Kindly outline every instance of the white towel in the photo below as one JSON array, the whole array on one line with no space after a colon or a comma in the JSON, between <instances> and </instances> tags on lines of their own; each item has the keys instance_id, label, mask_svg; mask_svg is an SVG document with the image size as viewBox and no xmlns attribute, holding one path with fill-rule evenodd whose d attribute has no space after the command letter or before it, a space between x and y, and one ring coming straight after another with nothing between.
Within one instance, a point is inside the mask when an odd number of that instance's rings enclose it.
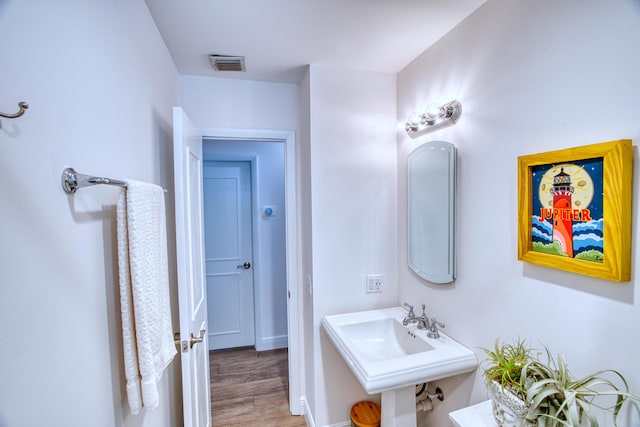
<instances>
[{"instance_id":1,"label":"white towel","mask_svg":"<svg viewBox=\"0 0 640 427\"><path fill-rule=\"evenodd\" d=\"M121 194L117 204L117 225L118 257L123 335L124 360L127 394L131 412L136 415L143 407L153 409L159 405L158 382L162 374L177 352L174 343L170 309L164 192L161 187L127 179L127 190Z\"/></svg>"}]
</instances>

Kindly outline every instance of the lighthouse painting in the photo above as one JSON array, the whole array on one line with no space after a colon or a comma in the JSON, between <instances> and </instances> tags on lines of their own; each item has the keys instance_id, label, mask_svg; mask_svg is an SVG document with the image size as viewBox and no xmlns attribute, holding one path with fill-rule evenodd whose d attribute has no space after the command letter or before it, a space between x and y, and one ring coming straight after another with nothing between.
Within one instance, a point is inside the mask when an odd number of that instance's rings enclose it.
<instances>
[{"instance_id":1,"label":"lighthouse painting","mask_svg":"<svg viewBox=\"0 0 640 427\"><path fill-rule=\"evenodd\" d=\"M518 156L518 260L546 267L608 280L629 281L631 277L633 153L632 140L625 139L526 155Z\"/></svg>"},{"instance_id":2,"label":"lighthouse painting","mask_svg":"<svg viewBox=\"0 0 640 427\"><path fill-rule=\"evenodd\" d=\"M604 261L605 252L603 231L604 227L603 206L603 157L565 163L540 165L531 168L532 192L531 242L533 251L600 263Z\"/></svg>"}]
</instances>

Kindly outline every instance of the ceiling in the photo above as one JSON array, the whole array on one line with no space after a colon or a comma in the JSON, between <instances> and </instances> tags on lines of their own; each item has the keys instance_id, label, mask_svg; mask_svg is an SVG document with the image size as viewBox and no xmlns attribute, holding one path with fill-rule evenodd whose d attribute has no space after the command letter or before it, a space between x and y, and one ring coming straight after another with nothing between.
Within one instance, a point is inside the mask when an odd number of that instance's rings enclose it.
<instances>
[{"instance_id":1,"label":"ceiling","mask_svg":"<svg viewBox=\"0 0 640 427\"><path fill-rule=\"evenodd\" d=\"M223 77L262 81L296 83L300 81L306 65L313 64L387 73L397 73L430 46L483 4L485 0L210 0L145 0L180 74ZM207 59L210 54L245 56L246 72L215 72Z\"/></svg>"}]
</instances>

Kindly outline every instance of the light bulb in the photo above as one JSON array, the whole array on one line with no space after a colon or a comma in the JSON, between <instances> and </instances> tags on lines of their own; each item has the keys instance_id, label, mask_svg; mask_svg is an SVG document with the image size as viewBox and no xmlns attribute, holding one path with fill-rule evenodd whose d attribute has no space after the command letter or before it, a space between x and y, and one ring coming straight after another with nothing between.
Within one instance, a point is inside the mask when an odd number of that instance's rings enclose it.
<instances>
[{"instance_id":1,"label":"light bulb","mask_svg":"<svg viewBox=\"0 0 640 427\"><path fill-rule=\"evenodd\" d=\"M433 103L427 106L421 120L422 124L433 125L438 117L440 116L440 105Z\"/></svg>"},{"instance_id":2,"label":"light bulb","mask_svg":"<svg viewBox=\"0 0 640 427\"><path fill-rule=\"evenodd\" d=\"M405 130L408 132L416 132L418 129L419 125L421 122L422 113L414 112L409 115L407 123L405 125Z\"/></svg>"}]
</instances>

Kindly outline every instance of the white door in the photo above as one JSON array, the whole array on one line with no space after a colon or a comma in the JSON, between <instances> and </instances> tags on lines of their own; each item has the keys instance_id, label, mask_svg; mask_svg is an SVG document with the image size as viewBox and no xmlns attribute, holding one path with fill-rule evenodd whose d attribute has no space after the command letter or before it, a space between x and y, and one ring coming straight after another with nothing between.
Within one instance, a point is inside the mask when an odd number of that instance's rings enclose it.
<instances>
[{"instance_id":1,"label":"white door","mask_svg":"<svg viewBox=\"0 0 640 427\"><path fill-rule=\"evenodd\" d=\"M209 360L207 337L207 305L204 275L202 182L202 137L179 106L174 108L173 113L174 137L174 166L178 289L183 402L185 427L207 427L211 425Z\"/></svg>"},{"instance_id":2,"label":"white door","mask_svg":"<svg viewBox=\"0 0 640 427\"><path fill-rule=\"evenodd\" d=\"M251 163L247 161L205 161L204 166L204 213L206 268L206 280L210 350L255 345L253 271L252 264L251 173Z\"/></svg>"}]
</instances>

